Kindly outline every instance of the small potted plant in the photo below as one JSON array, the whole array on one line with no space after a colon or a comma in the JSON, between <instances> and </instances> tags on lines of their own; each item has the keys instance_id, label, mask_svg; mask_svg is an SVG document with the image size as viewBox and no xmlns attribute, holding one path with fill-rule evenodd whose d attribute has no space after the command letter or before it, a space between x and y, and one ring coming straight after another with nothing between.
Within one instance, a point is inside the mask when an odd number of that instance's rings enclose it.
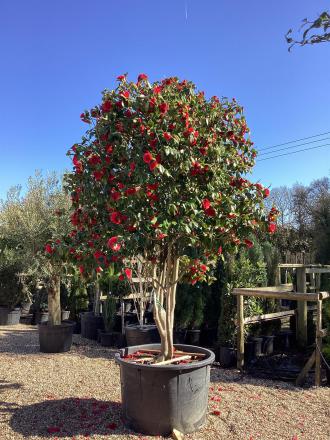
<instances>
[{"instance_id":1,"label":"small potted plant","mask_svg":"<svg viewBox=\"0 0 330 440\"><path fill-rule=\"evenodd\" d=\"M0 325L15 325L19 323L21 312L19 305L22 300L24 295L23 288L23 284L21 278L18 273L19 268L15 262L0 261Z\"/></svg>"},{"instance_id":2,"label":"small potted plant","mask_svg":"<svg viewBox=\"0 0 330 440\"><path fill-rule=\"evenodd\" d=\"M100 336L100 341L102 346L111 347L121 348L123 343L123 336L121 332L113 331L116 324L117 308L117 303L118 303L117 299L109 295L108 296L103 304L102 311L104 322L105 331L101 331Z\"/></svg>"}]
</instances>

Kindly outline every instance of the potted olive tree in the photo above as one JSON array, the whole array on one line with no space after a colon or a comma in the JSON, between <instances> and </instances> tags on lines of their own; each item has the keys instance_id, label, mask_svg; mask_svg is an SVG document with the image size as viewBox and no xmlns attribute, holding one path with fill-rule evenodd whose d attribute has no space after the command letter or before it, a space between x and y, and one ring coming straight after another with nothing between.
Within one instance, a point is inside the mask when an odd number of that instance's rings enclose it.
<instances>
[{"instance_id":1,"label":"potted olive tree","mask_svg":"<svg viewBox=\"0 0 330 440\"><path fill-rule=\"evenodd\" d=\"M61 351L69 349L71 344L70 336L71 326L67 324L61 324L60 286L60 279L65 270L65 264L66 254L59 252L55 253L55 247L59 245L59 240L53 245L51 241L56 237L63 235L68 228L68 220L67 215L70 202L68 195L63 191L59 179L53 174L45 178L38 172L35 177L29 179L26 192L22 195L19 187L10 190L7 199L3 204L0 215L0 235L7 237L8 247L15 251L16 257L22 261L22 271L27 276L31 276L42 281L48 293L48 322L39 325L40 345L41 351Z\"/></svg>"},{"instance_id":2,"label":"potted olive tree","mask_svg":"<svg viewBox=\"0 0 330 440\"><path fill-rule=\"evenodd\" d=\"M235 100L212 98L208 99L189 81L170 78L152 84L142 73L136 82L128 82L125 75L118 78L119 84L115 90L104 90L102 104L82 114L80 118L90 126L81 142L73 146L69 153L73 158L74 172L68 175L66 180L73 196L71 244L72 253L82 273L91 271L102 272L113 260L122 264L121 279L132 279L130 260L141 257L141 263L150 265L150 287L153 291L154 318L161 338L161 343L127 348L117 358L121 371L123 415L126 421L133 429L149 434L166 435L174 428L182 432L193 432L203 424L206 414L210 367L215 355L207 349L189 346L191 352L199 355L201 360L196 363L176 364L175 349L186 350L184 345L173 347L173 331L177 284L182 281L193 283L209 279L210 269L222 255L223 249L232 250L239 246L250 246L249 235L260 228L275 230L274 216L267 217L263 210L263 199L270 193L259 184L253 184L243 176L252 169L256 152L247 136L248 131L242 110ZM128 361L135 352L147 348L158 351L157 362L149 365Z\"/></svg>"}]
</instances>

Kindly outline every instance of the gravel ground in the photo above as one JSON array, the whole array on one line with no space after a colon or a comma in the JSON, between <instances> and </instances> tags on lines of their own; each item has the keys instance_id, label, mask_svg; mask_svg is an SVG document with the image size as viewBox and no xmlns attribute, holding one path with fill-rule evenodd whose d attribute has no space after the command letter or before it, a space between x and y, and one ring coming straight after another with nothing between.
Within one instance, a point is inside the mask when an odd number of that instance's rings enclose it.
<instances>
[{"instance_id":1,"label":"gravel ground","mask_svg":"<svg viewBox=\"0 0 330 440\"><path fill-rule=\"evenodd\" d=\"M132 433L121 423L119 369L113 360L114 350L104 349L95 343L74 335L74 345L71 352L66 354L43 354L39 352L38 335L35 327L20 325L13 327L0 327L0 440L41 439L53 438L58 440L71 439L148 439L155 438ZM217 439L236 440L330 440L330 387L299 389L287 383L262 380L242 376L238 371L213 368L212 373L210 391L210 400L207 422L201 431L185 436L186 440L213 440Z\"/></svg>"}]
</instances>

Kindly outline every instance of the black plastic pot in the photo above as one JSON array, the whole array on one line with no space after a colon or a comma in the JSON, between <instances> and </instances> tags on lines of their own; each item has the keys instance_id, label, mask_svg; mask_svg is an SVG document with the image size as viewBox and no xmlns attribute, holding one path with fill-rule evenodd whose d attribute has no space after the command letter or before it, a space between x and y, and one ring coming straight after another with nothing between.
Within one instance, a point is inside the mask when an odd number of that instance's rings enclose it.
<instances>
[{"instance_id":1,"label":"black plastic pot","mask_svg":"<svg viewBox=\"0 0 330 440\"><path fill-rule=\"evenodd\" d=\"M228 368L234 366L236 362L237 357L236 355L236 351L233 347L221 346L220 345L219 352L220 350L219 360L221 367Z\"/></svg>"},{"instance_id":2,"label":"black plastic pot","mask_svg":"<svg viewBox=\"0 0 330 440\"><path fill-rule=\"evenodd\" d=\"M180 330L174 330L173 333L173 338L174 344L184 344L186 340L186 336L187 330L182 329Z\"/></svg>"},{"instance_id":3,"label":"black plastic pot","mask_svg":"<svg viewBox=\"0 0 330 440\"><path fill-rule=\"evenodd\" d=\"M186 344L191 345L196 345L198 346L200 342L200 338L201 330L198 329L194 330L189 330L188 328L186 335Z\"/></svg>"},{"instance_id":4,"label":"black plastic pot","mask_svg":"<svg viewBox=\"0 0 330 440\"><path fill-rule=\"evenodd\" d=\"M248 364L256 359L255 354L254 348L255 344L251 341L246 341L244 344L244 360L245 364Z\"/></svg>"},{"instance_id":5,"label":"black plastic pot","mask_svg":"<svg viewBox=\"0 0 330 440\"><path fill-rule=\"evenodd\" d=\"M72 335L75 322L66 322L59 325L50 325L47 323L43 323L39 325L39 335L40 351L48 353L57 353L66 352L70 350L72 343Z\"/></svg>"},{"instance_id":6,"label":"black plastic pot","mask_svg":"<svg viewBox=\"0 0 330 440\"><path fill-rule=\"evenodd\" d=\"M49 313L48 312L37 311L34 315L33 323L36 325L43 323L48 322L49 317Z\"/></svg>"},{"instance_id":7,"label":"black plastic pot","mask_svg":"<svg viewBox=\"0 0 330 440\"><path fill-rule=\"evenodd\" d=\"M262 354L262 350L263 338L261 337L251 337L250 340L254 345L253 349L254 353L254 357L258 357Z\"/></svg>"},{"instance_id":8,"label":"black plastic pot","mask_svg":"<svg viewBox=\"0 0 330 440\"><path fill-rule=\"evenodd\" d=\"M80 321L76 321L74 326L73 333L74 334L80 334L81 332L81 323Z\"/></svg>"},{"instance_id":9,"label":"black plastic pot","mask_svg":"<svg viewBox=\"0 0 330 440\"><path fill-rule=\"evenodd\" d=\"M155 435L168 436L174 428L185 434L196 431L204 424L206 417L210 376L210 367L214 360L214 353L204 348L181 345L176 345L177 349L191 352L202 353L207 356L199 363L180 365L166 365L158 366L129 363L120 357L142 349L159 349L161 344L148 345L131 347L121 350L121 354L116 354L116 362L120 365L121 377L122 408L124 420L129 427L137 432L149 435Z\"/></svg>"},{"instance_id":10,"label":"black plastic pot","mask_svg":"<svg viewBox=\"0 0 330 440\"><path fill-rule=\"evenodd\" d=\"M62 321L68 320L70 316L70 311L62 310L61 313L61 317Z\"/></svg>"},{"instance_id":11,"label":"black plastic pot","mask_svg":"<svg viewBox=\"0 0 330 440\"><path fill-rule=\"evenodd\" d=\"M217 329L215 328L204 328L202 329L201 330L199 344L200 346L208 348L208 347L212 347L215 345L217 337Z\"/></svg>"},{"instance_id":12,"label":"black plastic pot","mask_svg":"<svg viewBox=\"0 0 330 440\"><path fill-rule=\"evenodd\" d=\"M29 315L30 314L30 310L32 303L31 301L26 301L22 303L21 308L21 316L25 315Z\"/></svg>"},{"instance_id":13,"label":"black plastic pot","mask_svg":"<svg viewBox=\"0 0 330 440\"><path fill-rule=\"evenodd\" d=\"M15 325L19 324L21 313L20 309L16 309L12 310L11 308L5 307L0 307L0 325Z\"/></svg>"},{"instance_id":14,"label":"black plastic pot","mask_svg":"<svg viewBox=\"0 0 330 440\"><path fill-rule=\"evenodd\" d=\"M31 325L33 322L33 314L30 314L26 315L21 315L20 319L20 323L26 325Z\"/></svg>"},{"instance_id":15,"label":"black plastic pot","mask_svg":"<svg viewBox=\"0 0 330 440\"><path fill-rule=\"evenodd\" d=\"M326 374L327 380L327 384L330 388L330 371L326 366Z\"/></svg>"},{"instance_id":16,"label":"black plastic pot","mask_svg":"<svg viewBox=\"0 0 330 440\"><path fill-rule=\"evenodd\" d=\"M274 349L274 342L275 336L263 336L262 348L262 352L267 355L269 355L273 353Z\"/></svg>"},{"instance_id":17,"label":"black plastic pot","mask_svg":"<svg viewBox=\"0 0 330 440\"><path fill-rule=\"evenodd\" d=\"M101 316L95 316L93 312L86 312L81 314L81 336L89 339L96 340L97 340L98 334L98 329L104 330L104 324L103 317Z\"/></svg>"},{"instance_id":18,"label":"black plastic pot","mask_svg":"<svg viewBox=\"0 0 330 440\"><path fill-rule=\"evenodd\" d=\"M101 332L100 335L100 342L102 346L107 347L121 348L123 347L124 337L121 332Z\"/></svg>"},{"instance_id":19,"label":"black plastic pot","mask_svg":"<svg viewBox=\"0 0 330 440\"><path fill-rule=\"evenodd\" d=\"M274 341L275 349L278 351L285 351L290 349L292 335L292 331L290 330L283 330L277 334Z\"/></svg>"},{"instance_id":20,"label":"black plastic pot","mask_svg":"<svg viewBox=\"0 0 330 440\"><path fill-rule=\"evenodd\" d=\"M160 338L158 330L155 325L145 325L141 326L137 325L129 325L125 327L125 333L127 345L128 347L132 346L148 344L156 343L160 342Z\"/></svg>"}]
</instances>

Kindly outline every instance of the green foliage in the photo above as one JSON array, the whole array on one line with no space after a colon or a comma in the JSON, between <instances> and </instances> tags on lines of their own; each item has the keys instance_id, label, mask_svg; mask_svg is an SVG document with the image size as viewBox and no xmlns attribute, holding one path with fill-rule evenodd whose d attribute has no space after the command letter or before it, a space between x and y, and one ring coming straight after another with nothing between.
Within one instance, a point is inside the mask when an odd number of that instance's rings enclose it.
<instances>
[{"instance_id":1,"label":"green foliage","mask_svg":"<svg viewBox=\"0 0 330 440\"><path fill-rule=\"evenodd\" d=\"M12 250L5 248L0 254L0 306L6 306L12 308L20 303L24 298L24 293L22 279L20 275L22 268L19 259L17 262L15 259L15 254Z\"/></svg>"},{"instance_id":2,"label":"green foliage","mask_svg":"<svg viewBox=\"0 0 330 440\"><path fill-rule=\"evenodd\" d=\"M117 301L116 299L109 295L104 303L103 311L103 315L105 326L105 328L107 332L111 332L112 331L115 324L116 307Z\"/></svg>"},{"instance_id":3,"label":"green foliage","mask_svg":"<svg viewBox=\"0 0 330 440\"><path fill-rule=\"evenodd\" d=\"M297 44L301 46L308 44L316 44L326 42L330 42L330 32L327 31L330 30L330 16L328 12L324 10L314 21L310 21L306 18L302 21L303 23L300 29L305 28L301 40L296 40L291 37L292 33L292 29L290 29L286 35L286 40L289 45L289 52L293 46Z\"/></svg>"},{"instance_id":4,"label":"green foliage","mask_svg":"<svg viewBox=\"0 0 330 440\"><path fill-rule=\"evenodd\" d=\"M265 242L262 246L264 259L266 264L267 276L267 285L273 286L276 285L277 269L278 265L280 262L280 254L278 249L273 243L269 242Z\"/></svg>"},{"instance_id":5,"label":"green foliage","mask_svg":"<svg viewBox=\"0 0 330 440\"><path fill-rule=\"evenodd\" d=\"M199 328L203 321L204 317L204 310L206 299L205 290L209 289L207 285L201 283L195 285L179 284L177 290L177 295L175 313L175 324L177 328L187 328L192 329Z\"/></svg>"},{"instance_id":6,"label":"green foliage","mask_svg":"<svg viewBox=\"0 0 330 440\"><path fill-rule=\"evenodd\" d=\"M263 286L267 284L267 277L266 266L262 258L261 249L253 255L254 260L250 259L247 251L243 251L235 257L229 256L223 266L223 279L221 293L221 309L218 330L218 340L220 345L227 346L231 346L235 345L236 333L236 327L234 321L236 314L236 299L231 293L233 288L244 287L252 287ZM264 306L262 300L252 297L245 300L245 316L251 316L264 313Z\"/></svg>"},{"instance_id":7,"label":"green foliage","mask_svg":"<svg viewBox=\"0 0 330 440\"><path fill-rule=\"evenodd\" d=\"M322 351L323 353L323 355L325 359L329 366L330 364L330 344L329 344L325 346L324 346Z\"/></svg>"},{"instance_id":8,"label":"green foliage","mask_svg":"<svg viewBox=\"0 0 330 440\"><path fill-rule=\"evenodd\" d=\"M66 309L70 310L70 316L72 319L76 319L81 311L86 310L88 306L89 299L88 290L88 285L81 277L76 271L69 276L64 279L61 285L61 301L62 309Z\"/></svg>"}]
</instances>

